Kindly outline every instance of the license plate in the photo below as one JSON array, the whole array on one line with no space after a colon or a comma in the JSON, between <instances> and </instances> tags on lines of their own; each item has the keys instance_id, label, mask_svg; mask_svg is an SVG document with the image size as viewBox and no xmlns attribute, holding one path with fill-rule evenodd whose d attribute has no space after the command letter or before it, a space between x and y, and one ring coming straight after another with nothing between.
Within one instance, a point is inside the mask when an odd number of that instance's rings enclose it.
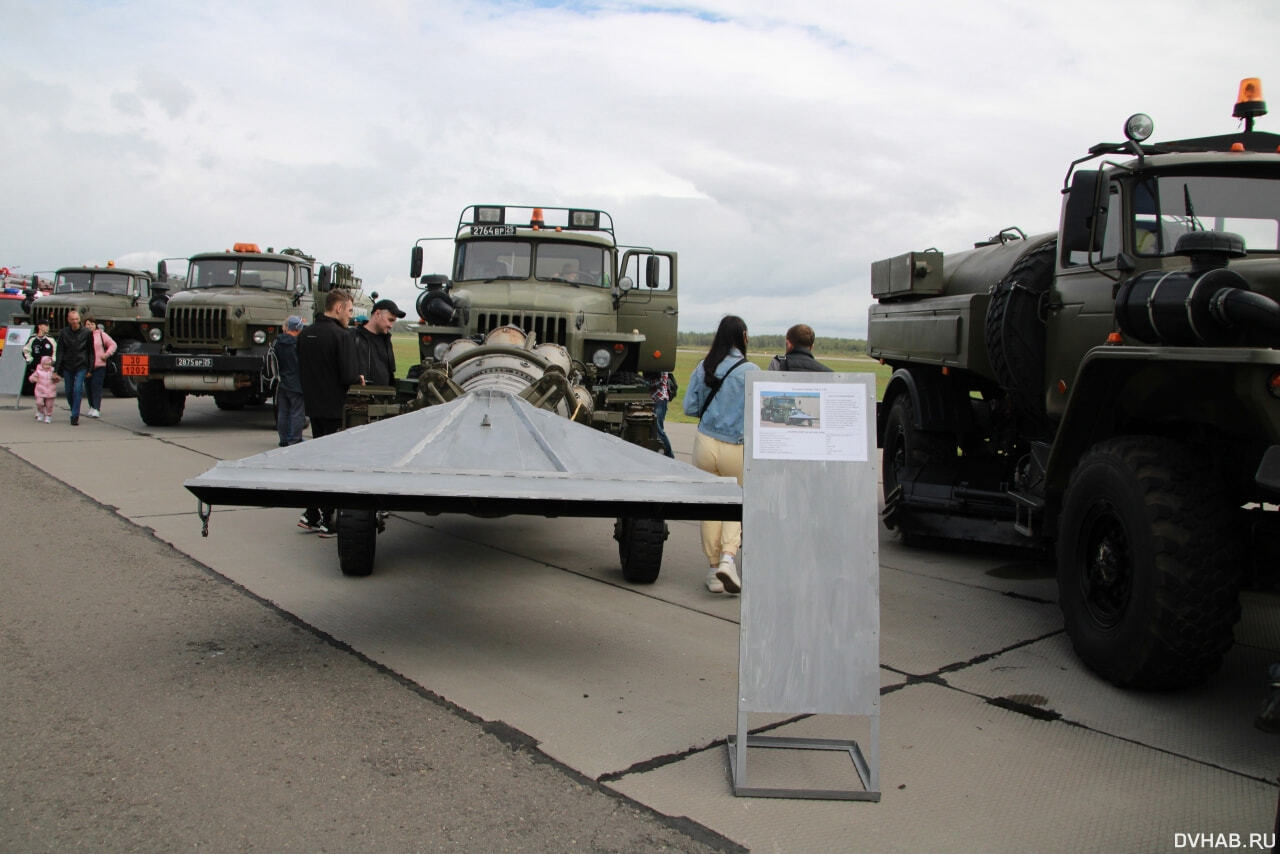
<instances>
[{"instance_id":1,"label":"license plate","mask_svg":"<svg viewBox=\"0 0 1280 854\"><path fill-rule=\"evenodd\" d=\"M517 233L515 225L473 225L470 233L474 236L513 236Z\"/></svg>"},{"instance_id":2,"label":"license plate","mask_svg":"<svg viewBox=\"0 0 1280 854\"><path fill-rule=\"evenodd\" d=\"M213 367L213 361L212 357L177 357L174 365L178 368L188 368L207 369Z\"/></svg>"}]
</instances>

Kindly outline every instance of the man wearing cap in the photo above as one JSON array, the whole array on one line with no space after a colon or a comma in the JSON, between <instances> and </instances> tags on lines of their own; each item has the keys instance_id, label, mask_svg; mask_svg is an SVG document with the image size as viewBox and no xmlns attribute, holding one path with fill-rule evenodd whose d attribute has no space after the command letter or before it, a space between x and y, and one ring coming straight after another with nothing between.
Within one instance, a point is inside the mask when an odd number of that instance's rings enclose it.
<instances>
[{"instance_id":1,"label":"man wearing cap","mask_svg":"<svg viewBox=\"0 0 1280 854\"><path fill-rule=\"evenodd\" d=\"M300 316L294 315L286 319L283 330L273 343L279 379L275 394L279 445L283 447L301 442L305 418L304 403L297 352L297 339L304 326L304 321Z\"/></svg>"},{"instance_id":2,"label":"man wearing cap","mask_svg":"<svg viewBox=\"0 0 1280 854\"><path fill-rule=\"evenodd\" d=\"M393 300L383 299L375 303L367 322L353 330L355 351L362 384L387 387L395 382L396 366L390 333L396 319L406 317Z\"/></svg>"}]
</instances>

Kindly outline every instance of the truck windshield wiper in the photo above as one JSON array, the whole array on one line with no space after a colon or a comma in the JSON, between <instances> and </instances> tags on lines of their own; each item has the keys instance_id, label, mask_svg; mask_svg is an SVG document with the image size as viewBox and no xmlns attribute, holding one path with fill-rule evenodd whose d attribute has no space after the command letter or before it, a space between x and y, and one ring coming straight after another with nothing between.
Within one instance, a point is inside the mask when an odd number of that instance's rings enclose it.
<instances>
[{"instance_id":1,"label":"truck windshield wiper","mask_svg":"<svg viewBox=\"0 0 1280 854\"><path fill-rule=\"evenodd\" d=\"M1184 183L1183 189L1184 191L1184 204L1185 214L1191 222L1192 231L1203 231L1205 230L1195 215L1190 192L1189 185Z\"/></svg>"}]
</instances>

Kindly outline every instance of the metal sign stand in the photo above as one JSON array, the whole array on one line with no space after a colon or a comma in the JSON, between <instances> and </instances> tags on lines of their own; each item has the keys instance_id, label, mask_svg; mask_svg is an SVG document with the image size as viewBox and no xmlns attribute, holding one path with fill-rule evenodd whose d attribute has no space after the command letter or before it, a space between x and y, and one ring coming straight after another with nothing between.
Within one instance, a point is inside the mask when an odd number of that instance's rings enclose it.
<instances>
[{"instance_id":1,"label":"metal sign stand","mask_svg":"<svg viewBox=\"0 0 1280 854\"><path fill-rule=\"evenodd\" d=\"M19 410L23 408L20 404L22 388L26 377L26 364L22 351L33 331L33 326L9 326L5 336L3 352L0 356L0 396L14 395L13 404L7 404L0 408Z\"/></svg>"},{"instance_id":2,"label":"metal sign stand","mask_svg":"<svg viewBox=\"0 0 1280 854\"><path fill-rule=\"evenodd\" d=\"M727 740L733 794L743 796L879 801L879 606L877 489L878 471L875 449L875 378L873 374L753 372L748 375L743 490L743 547L737 732ZM752 748L838 751L847 753L862 785L862 789L810 788L750 785L747 759ZM869 718L870 734L866 755L856 741L755 735L748 734L749 712L859 716Z\"/></svg>"}]
</instances>

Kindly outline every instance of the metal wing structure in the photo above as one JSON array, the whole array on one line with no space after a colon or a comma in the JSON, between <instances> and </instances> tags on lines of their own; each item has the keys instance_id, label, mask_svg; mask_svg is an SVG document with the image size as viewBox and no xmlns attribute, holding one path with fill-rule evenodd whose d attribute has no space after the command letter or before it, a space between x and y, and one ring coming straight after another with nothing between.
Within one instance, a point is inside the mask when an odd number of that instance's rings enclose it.
<instances>
[{"instance_id":1,"label":"metal wing structure","mask_svg":"<svg viewBox=\"0 0 1280 854\"><path fill-rule=\"evenodd\" d=\"M515 514L547 516L741 520L742 490L734 479L718 477L535 406L509 393L481 391L465 395L453 401L238 460L221 462L183 485L206 504L274 507L320 505L361 509L461 513L485 516Z\"/></svg>"}]
</instances>

